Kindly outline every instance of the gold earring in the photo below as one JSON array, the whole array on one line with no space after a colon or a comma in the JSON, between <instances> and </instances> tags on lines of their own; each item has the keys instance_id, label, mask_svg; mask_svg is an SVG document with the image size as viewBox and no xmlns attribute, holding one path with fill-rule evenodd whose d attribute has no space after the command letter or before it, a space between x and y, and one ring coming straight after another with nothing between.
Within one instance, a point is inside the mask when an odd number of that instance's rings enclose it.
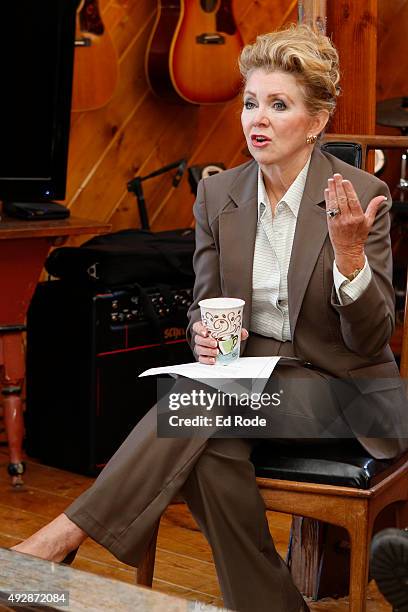
<instances>
[{"instance_id":1,"label":"gold earring","mask_svg":"<svg viewBox=\"0 0 408 612\"><path fill-rule=\"evenodd\" d=\"M307 135L306 142L308 144L314 144L316 142L317 138L317 136L315 135L309 135L308 137Z\"/></svg>"}]
</instances>

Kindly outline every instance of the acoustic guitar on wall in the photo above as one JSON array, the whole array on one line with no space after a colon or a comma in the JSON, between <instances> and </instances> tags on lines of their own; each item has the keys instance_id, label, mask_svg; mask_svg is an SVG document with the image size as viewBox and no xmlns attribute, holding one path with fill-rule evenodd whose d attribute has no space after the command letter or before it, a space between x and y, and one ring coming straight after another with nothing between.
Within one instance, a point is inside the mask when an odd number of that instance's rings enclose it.
<instances>
[{"instance_id":1,"label":"acoustic guitar on wall","mask_svg":"<svg viewBox=\"0 0 408 612\"><path fill-rule=\"evenodd\" d=\"M75 49L73 87L72 98L72 111L81 111L94 110L102 107L108 103L112 97L115 90L118 78L118 65L117 54L110 35L101 19L97 0L82 0L77 10L77 21Z\"/></svg>"},{"instance_id":2,"label":"acoustic guitar on wall","mask_svg":"<svg viewBox=\"0 0 408 612\"><path fill-rule=\"evenodd\" d=\"M158 11L155 24L147 48L145 65L147 78L151 89L157 95L173 102L186 102L198 104L220 103L230 100L238 93L241 82L237 61L243 42L235 22L232 9L232 0L158 0Z\"/></svg>"}]
</instances>

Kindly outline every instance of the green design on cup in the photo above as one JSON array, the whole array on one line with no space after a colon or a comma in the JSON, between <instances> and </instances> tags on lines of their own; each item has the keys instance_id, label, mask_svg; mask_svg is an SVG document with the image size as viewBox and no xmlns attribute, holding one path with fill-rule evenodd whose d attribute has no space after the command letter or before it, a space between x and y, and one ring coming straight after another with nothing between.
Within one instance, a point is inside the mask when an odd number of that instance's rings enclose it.
<instances>
[{"instance_id":1,"label":"green design on cup","mask_svg":"<svg viewBox=\"0 0 408 612\"><path fill-rule=\"evenodd\" d=\"M218 340L218 344L220 352L223 355L227 355L232 352L235 347L236 347L238 340L238 336L236 335L232 335L230 336L226 336L222 337Z\"/></svg>"}]
</instances>

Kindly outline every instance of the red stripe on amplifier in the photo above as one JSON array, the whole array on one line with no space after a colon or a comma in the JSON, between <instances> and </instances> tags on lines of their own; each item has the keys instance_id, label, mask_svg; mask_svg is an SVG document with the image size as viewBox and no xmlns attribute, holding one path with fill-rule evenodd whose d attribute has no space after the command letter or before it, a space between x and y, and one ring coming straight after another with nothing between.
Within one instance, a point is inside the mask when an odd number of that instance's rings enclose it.
<instances>
[{"instance_id":1,"label":"red stripe on amplifier","mask_svg":"<svg viewBox=\"0 0 408 612\"><path fill-rule=\"evenodd\" d=\"M160 342L155 344L144 345L123 349L117 349L117 350L98 353L96 356L99 357L116 354L130 352L150 348L159 347L161 346ZM166 345L184 343L188 341L185 339L181 339L179 340L170 341L163 343Z\"/></svg>"}]
</instances>

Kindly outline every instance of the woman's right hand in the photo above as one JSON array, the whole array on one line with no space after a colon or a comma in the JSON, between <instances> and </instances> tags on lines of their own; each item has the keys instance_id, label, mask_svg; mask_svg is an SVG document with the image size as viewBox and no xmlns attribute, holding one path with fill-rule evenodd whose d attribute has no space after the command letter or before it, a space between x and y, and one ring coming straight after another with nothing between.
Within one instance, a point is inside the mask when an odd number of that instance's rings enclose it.
<instances>
[{"instance_id":1,"label":"woman's right hand","mask_svg":"<svg viewBox=\"0 0 408 612\"><path fill-rule=\"evenodd\" d=\"M217 347L217 341L211 337L206 327L201 322L197 322L193 324L192 328L195 333L194 340L194 351L198 357L198 362L208 365L214 365L217 354L218 355L219 351ZM241 331L241 342L247 339L249 334L247 330L243 328Z\"/></svg>"}]
</instances>

